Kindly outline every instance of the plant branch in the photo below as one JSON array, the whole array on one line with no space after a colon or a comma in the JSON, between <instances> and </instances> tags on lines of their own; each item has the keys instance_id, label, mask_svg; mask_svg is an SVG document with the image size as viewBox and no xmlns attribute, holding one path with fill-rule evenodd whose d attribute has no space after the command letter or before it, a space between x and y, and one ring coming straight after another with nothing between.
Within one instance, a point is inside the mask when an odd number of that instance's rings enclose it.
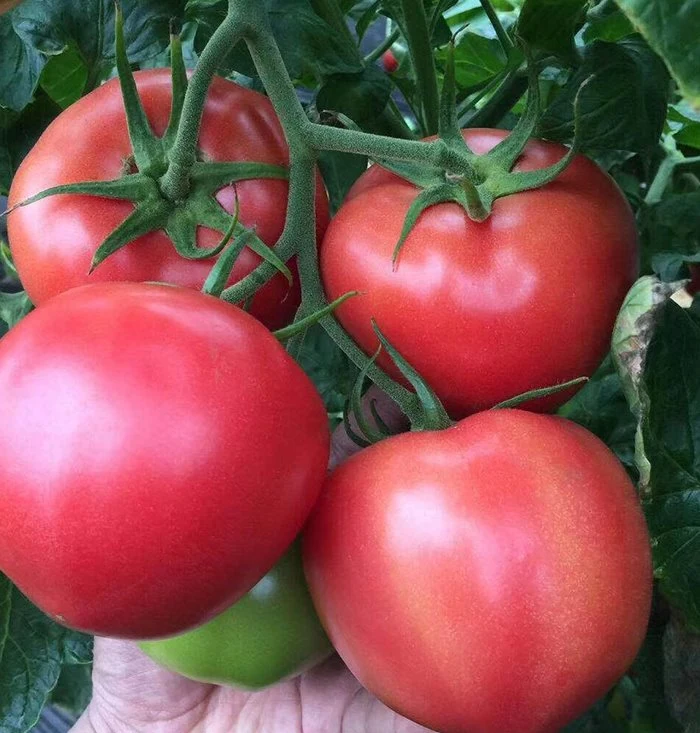
<instances>
[{"instance_id":1,"label":"plant branch","mask_svg":"<svg viewBox=\"0 0 700 733\"><path fill-rule=\"evenodd\" d=\"M236 0L229 0L229 11L224 21L216 30L200 56L195 70L190 80L185 97L180 124L169 157L169 167L161 181L161 189L166 196L174 201L184 198L189 189L189 175L192 167L196 161L199 136L204 107L210 84L223 59L242 38L246 29L243 18L243 13Z\"/></svg>"},{"instance_id":2,"label":"plant branch","mask_svg":"<svg viewBox=\"0 0 700 733\"><path fill-rule=\"evenodd\" d=\"M399 38L401 34L399 28L394 28L392 32L374 49L365 57L365 63L370 64L379 59Z\"/></svg>"},{"instance_id":3,"label":"plant branch","mask_svg":"<svg viewBox=\"0 0 700 733\"><path fill-rule=\"evenodd\" d=\"M493 27L506 56L509 56L511 51L513 48L513 43L507 33L490 1L491 0L480 0L481 5Z\"/></svg>"},{"instance_id":4,"label":"plant branch","mask_svg":"<svg viewBox=\"0 0 700 733\"><path fill-rule=\"evenodd\" d=\"M401 0L404 15L406 39L409 51L416 73L419 96L422 101L422 121L425 133L429 135L437 133L439 121L439 93L434 56L432 50L430 33L423 0Z\"/></svg>"}]
</instances>

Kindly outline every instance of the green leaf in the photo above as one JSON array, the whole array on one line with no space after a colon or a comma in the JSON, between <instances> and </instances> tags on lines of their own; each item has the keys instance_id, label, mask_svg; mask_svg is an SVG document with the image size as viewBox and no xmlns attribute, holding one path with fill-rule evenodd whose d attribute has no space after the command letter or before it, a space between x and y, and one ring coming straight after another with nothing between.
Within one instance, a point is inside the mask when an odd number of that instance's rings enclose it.
<instances>
[{"instance_id":1,"label":"green leaf","mask_svg":"<svg viewBox=\"0 0 700 733\"><path fill-rule=\"evenodd\" d=\"M361 127L371 126L386 108L391 93L392 85L388 77L375 66L368 66L359 73L347 74L334 74L326 77L316 97L316 107L319 112L339 112L349 117Z\"/></svg>"},{"instance_id":2,"label":"green leaf","mask_svg":"<svg viewBox=\"0 0 700 733\"><path fill-rule=\"evenodd\" d=\"M14 12L0 17L0 107L20 112L31 100L39 80L42 69L46 61L44 56L35 49L25 44L19 37L15 31L12 23Z\"/></svg>"},{"instance_id":3,"label":"green leaf","mask_svg":"<svg viewBox=\"0 0 700 733\"><path fill-rule=\"evenodd\" d=\"M687 100L681 100L679 103L670 105L669 108L667 122L675 140L678 144L700 149L700 112L694 109Z\"/></svg>"},{"instance_id":4,"label":"green leaf","mask_svg":"<svg viewBox=\"0 0 700 733\"><path fill-rule=\"evenodd\" d=\"M457 85L461 89L472 87L492 78L501 72L506 64L506 57L500 44L495 38L488 38L469 31L460 35L455 50L455 77ZM438 59L444 64L446 60L446 51L442 50L438 52Z\"/></svg>"},{"instance_id":5,"label":"green leaf","mask_svg":"<svg viewBox=\"0 0 700 733\"><path fill-rule=\"evenodd\" d=\"M586 26L583 33L583 40L587 43L597 40L601 40L610 42L614 42L633 34L635 32L634 28L627 17L623 12L613 6L612 11L602 17L598 16L591 20Z\"/></svg>"},{"instance_id":6,"label":"green leaf","mask_svg":"<svg viewBox=\"0 0 700 733\"><path fill-rule=\"evenodd\" d=\"M19 111L29 103L38 86L42 70L51 57L60 55L69 49L73 50L72 64L76 66L78 57L87 71L87 86L92 89L112 70L114 55L114 0L26 0L10 14L0 18L0 81L0 105ZM184 16L184 0L122 0L120 4L125 14L125 30L129 57L132 63L144 61L163 51L169 45L169 25L171 18Z\"/></svg>"},{"instance_id":7,"label":"green leaf","mask_svg":"<svg viewBox=\"0 0 700 733\"><path fill-rule=\"evenodd\" d=\"M11 293L0 292L0 336L8 330L12 328L26 315L31 311L33 306L25 292Z\"/></svg>"},{"instance_id":8,"label":"green leaf","mask_svg":"<svg viewBox=\"0 0 700 733\"><path fill-rule=\"evenodd\" d=\"M0 124L0 194L7 194L14 174L25 156L29 152L48 125L61 111L60 107L45 94L41 91L37 96L36 100L24 109L21 114L9 113L0 109L0 118L4 117L5 124Z\"/></svg>"},{"instance_id":9,"label":"green leaf","mask_svg":"<svg viewBox=\"0 0 700 733\"><path fill-rule=\"evenodd\" d=\"M329 196L332 212L335 213L339 208L353 184L367 168L367 158L358 155L325 151L319 155L319 165Z\"/></svg>"},{"instance_id":10,"label":"green leaf","mask_svg":"<svg viewBox=\"0 0 700 733\"><path fill-rule=\"evenodd\" d=\"M663 642L664 650L666 696L676 719L682 723L687 733L695 733L700 716L700 636L689 631L678 617L673 616L668 625ZM659 726L655 730L669 730Z\"/></svg>"},{"instance_id":11,"label":"green leaf","mask_svg":"<svg viewBox=\"0 0 700 733\"><path fill-rule=\"evenodd\" d=\"M345 355L321 327L317 325L309 329L305 335L299 358L299 362L316 386L325 403L334 424L338 424L342 419L342 415L347 396L351 391L358 374L358 369Z\"/></svg>"},{"instance_id":12,"label":"green leaf","mask_svg":"<svg viewBox=\"0 0 700 733\"><path fill-rule=\"evenodd\" d=\"M585 17L585 10L589 0L526 0L522 8L517 25L516 33L524 40L531 49L559 56L567 60L575 59L574 36L582 25Z\"/></svg>"},{"instance_id":13,"label":"green leaf","mask_svg":"<svg viewBox=\"0 0 700 733\"><path fill-rule=\"evenodd\" d=\"M75 45L70 45L61 54L51 57L41 73L40 84L49 97L53 100L62 108L66 108L79 99L83 92L88 78L88 69Z\"/></svg>"},{"instance_id":14,"label":"green leaf","mask_svg":"<svg viewBox=\"0 0 700 733\"><path fill-rule=\"evenodd\" d=\"M688 193L669 195L656 205L643 209L640 213L640 224L642 231L642 263L643 271L648 272L654 269L664 281L677 280L688 276L683 266L686 262L700 261L700 191Z\"/></svg>"},{"instance_id":15,"label":"green leaf","mask_svg":"<svg viewBox=\"0 0 700 733\"><path fill-rule=\"evenodd\" d=\"M325 76L336 73L355 73L363 71L362 61L355 45L350 43L344 35L336 31L315 13L309 0L264 0L271 26L289 73L293 79L301 79L307 71ZM224 18L227 5L226 0L220 0L215 4L198 1L189 3L187 10L188 18L198 21L200 27L196 37L195 48L200 51ZM252 60L244 44L239 44L225 60L223 67L226 71L235 71L250 77L257 76Z\"/></svg>"},{"instance_id":16,"label":"green leaf","mask_svg":"<svg viewBox=\"0 0 700 733\"><path fill-rule=\"evenodd\" d=\"M564 141L571 139L573 124L573 103L577 91L583 82L590 79L580 99L582 150L622 150L641 152L649 149L658 142L664 126L669 90L669 78L664 65L639 36L633 36L617 43L596 41L585 49L583 62L559 95L546 111L539 125L539 135L555 140Z\"/></svg>"},{"instance_id":17,"label":"green leaf","mask_svg":"<svg viewBox=\"0 0 700 733\"><path fill-rule=\"evenodd\" d=\"M636 421L630 410L624 395L620 379L615 370L612 360L608 357L586 385L570 400L558 410L558 414L580 424L603 440L614 452L632 475L636 475L634 456L634 446Z\"/></svg>"},{"instance_id":18,"label":"green leaf","mask_svg":"<svg viewBox=\"0 0 700 733\"><path fill-rule=\"evenodd\" d=\"M89 647L89 638L60 626L55 623L34 606L5 578L0 575L0 729L5 733L26 733L34 726L49 695L57 683L64 660L76 658L76 651L83 655Z\"/></svg>"},{"instance_id":19,"label":"green leaf","mask_svg":"<svg viewBox=\"0 0 700 733\"><path fill-rule=\"evenodd\" d=\"M700 368L700 312L684 310L671 300L660 309L646 356L642 385L647 397L642 423L644 449L650 465L650 496L644 503L652 538L655 572L661 590L674 606L682 612L690 628L700 632Z\"/></svg>"},{"instance_id":20,"label":"green leaf","mask_svg":"<svg viewBox=\"0 0 700 733\"><path fill-rule=\"evenodd\" d=\"M77 717L85 710L92 696L91 665L87 664L65 664L62 668L57 684L52 693L50 699L51 704L66 710Z\"/></svg>"},{"instance_id":21,"label":"green leaf","mask_svg":"<svg viewBox=\"0 0 700 733\"><path fill-rule=\"evenodd\" d=\"M700 106L700 76L697 71L700 60L700 3L696 0L615 0L629 18L636 29L642 34L649 44L665 61L684 95L696 106Z\"/></svg>"}]
</instances>

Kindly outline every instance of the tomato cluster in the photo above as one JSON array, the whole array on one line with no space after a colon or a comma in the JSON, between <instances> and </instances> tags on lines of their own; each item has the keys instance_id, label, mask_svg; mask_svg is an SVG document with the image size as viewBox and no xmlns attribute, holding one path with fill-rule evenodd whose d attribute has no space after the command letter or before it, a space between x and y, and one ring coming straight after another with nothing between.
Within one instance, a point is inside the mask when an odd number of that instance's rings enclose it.
<instances>
[{"instance_id":1,"label":"tomato cluster","mask_svg":"<svg viewBox=\"0 0 700 733\"><path fill-rule=\"evenodd\" d=\"M70 194L50 197L10 214L9 239L19 275L37 308L0 342L0 502L0 567L36 604L61 623L97 634L139 639L152 658L193 679L255 688L299 673L335 648L360 681L394 710L445 733L554 733L593 703L629 668L644 636L652 596L649 538L633 485L614 455L592 434L561 418L545 415L569 397L571 391L531 402L526 410L488 409L519 393L592 374L608 348L614 317L637 272L637 240L631 211L614 183L591 161L580 155L558 179L542 188L498 200L489 219L477 224L457 204L441 203L423 212L394 265L391 256L418 188L377 165L363 174L328 227L328 201L319 177L316 202L321 272L328 299L359 290L338 312L340 322L369 355L377 348L373 318L396 349L426 378L457 423L446 430L401 434L366 449L326 476L329 442L327 413L310 380L268 330L292 320L300 290L277 275L242 309L198 292L213 262L182 259L162 230L138 238L87 274L99 243L131 212L128 202ZM50 186L130 175L130 144L118 82L111 81L72 106L49 127L15 176L10 199L14 205ZM200 139L201 159L289 164L285 138L267 98L219 78L209 92ZM283 180L248 180L237 185L241 221L273 246L283 230L288 184ZM148 118L158 135L167 127L172 97L168 73L148 70L135 76ZM532 140L519 160L518 170L538 170L562 158L563 147ZM505 137L501 130L468 130L464 136L475 153L485 153ZM244 249L229 282L248 274L260 259ZM227 186L216 197L232 212L234 192ZM397 381L404 378L384 353L379 362ZM200 229L198 244L208 248L220 235Z\"/></svg>"}]
</instances>

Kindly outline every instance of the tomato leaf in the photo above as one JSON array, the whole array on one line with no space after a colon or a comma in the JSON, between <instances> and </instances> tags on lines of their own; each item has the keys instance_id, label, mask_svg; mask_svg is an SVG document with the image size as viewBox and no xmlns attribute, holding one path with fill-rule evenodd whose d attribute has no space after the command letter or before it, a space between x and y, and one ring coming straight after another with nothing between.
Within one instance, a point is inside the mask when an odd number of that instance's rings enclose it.
<instances>
[{"instance_id":1,"label":"tomato leaf","mask_svg":"<svg viewBox=\"0 0 700 733\"><path fill-rule=\"evenodd\" d=\"M581 126L582 148L588 150L618 149L639 152L646 150L657 143L664 126L669 88L667 71L659 58L653 53L639 36L634 36L617 43L597 41L586 48L583 63L565 86L562 92L547 109L539 126L540 135L551 139L565 141L570 139L573 128L573 103L577 90L585 80L591 79L581 99Z\"/></svg>"},{"instance_id":2,"label":"tomato leaf","mask_svg":"<svg viewBox=\"0 0 700 733\"><path fill-rule=\"evenodd\" d=\"M36 50L23 42L14 30L12 19L16 11L0 17L0 107L4 107L10 110L21 111L31 100L37 85L43 67L45 63L45 57Z\"/></svg>"},{"instance_id":3,"label":"tomato leaf","mask_svg":"<svg viewBox=\"0 0 700 733\"><path fill-rule=\"evenodd\" d=\"M493 78L505 68L506 58L500 43L495 38L487 38L481 35L468 31L459 36L454 52L455 66L455 77L457 85L460 89L472 87ZM444 64L446 60L446 51L442 50L438 52L438 58Z\"/></svg>"},{"instance_id":4,"label":"tomato leaf","mask_svg":"<svg viewBox=\"0 0 700 733\"><path fill-rule=\"evenodd\" d=\"M353 184L367 168L367 159L363 156L343 153L325 152L319 156L319 164L329 196L332 211L336 212Z\"/></svg>"},{"instance_id":5,"label":"tomato leaf","mask_svg":"<svg viewBox=\"0 0 700 733\"><path fill-rule=\"evenodd\" d=\"M58 56L71 49L73 54L60 62L64 73L85 75L88 88L96 86L112 69L114 56L114 3L110 0L26 0L9 15L0 18L0 80L8 79L7 83L0 81L0 105L20 112L30 101L39 83L43 69L52 57ZM141 62L158 54L169 45L169 25L171 18L184 15L184 0L122 0L121 5L124 11L128 54L131 62ZM73 85L79 83L79 78L68 78L63 81L71 87L69 96L75 96ZM49 70L49 78L60 72ZM49 88L56 84L55 77Z\"/></svg>"},{"instance_id":6,"label":"tomato leaf","mask_svg":"<svg viewBox=\"0 0 700 733\"><path fill-rule=\"evenodd\" d=\"M674 715L684 726L688 732L694 731L693 724L700 720L700 636L687 630L678 618L674 617L667 627L664 640L665 678L667 697ZM658 727L653 730L667 730L667 728Z\"/></svg>"},{"instance_id":7,"label":"tomato leaf","mask_svg":"<svg viewBox=\"0 0 700 733\"><path fill-rule=\"evenodd\" d=\"M637 30L643 35L650 45L665 61L684 95L690 99L696 106L700 106L700 78L697 72L700 55L700 3L686 0L615 0Z\"/></svg>"},{"instance_id":8,"label":"tomato leaf","mask_svg":"<svg viewBox=\"0 0 700 733\"><path fill-rule=\"evenodd\" d=\"M48 697L58 680L64 661L89 662L91 645L89 637L68 630L56 624L35 607L5 578L0 576L0 665L0 729L5 733L24 733L34 726Z\"/></svg>"},{"instance_id":9,"label":"tomato leaf","mask_svg":"<svg viewBox=\"0 0 700 733\"><path fill-rule=\"evenodd\" d=\"M679 194L671 194L655 205L642 210L639 218L642 229L642 265L645 271L655 270L665 282L689 277L683 263L700 261L700 191Z\"/></svg>"},{"instance_id":10,"label":"tomato leaf","mask_svg":"<svg viewBox=\"0 0 700 733\"><path fill-rule=\"evenodd\" d=\"M24 157L33 146L46 127L61 111L60 107L44 93L39 93L35 101L24 109L21 114L13 113L0 109L0 120L4 117L4 124L0 121L0 194L8 194L13 175Z\"/></svg>"},{"instance_id":11,"label":"tomato leaf","mask_svg":"<svg viewBox=\"0 0 700 733\"><path fill-rule=\"evenodd\" d=\"M387 106L392 88L389 78L375 66L368 66L358 73L350 74L334 74L326 77L316 97L316 107L319 112L339 112L349 117L362 128L371 127Z\"/></svg>"},{"instance_id":12,"label":"tomato leaf","mask_svg":"<svg viewBox=\"0 0 700 733\"><path fill-rule=\"evenodd\" d=\"M31 311L33 306L25 292L11 293L0 292L0 335L13 327L26 315Z\"/></svg>"},{"instance_id":13,"label":"tomato leaf","mask_svg":"<svg viewBox=\"0 0 700 733\"><path fill-rule=\"evenodd\" d=\"M88 79L88 69L75 45L70 43L61 54L51 57L41 73L40 84L42 88L61 108L65 108L79 99L82 94Z\"/></svg>"},{"instance_id":14,"label":"tomato leaf","mask_svg":"<svg viewBox=\"0 0 700 733\"><path fill-rule=\"evenodd\" d=\"M92 696L91 665L87 664L64 664L61 671L57 684L51 694L50 701L53 705L58 706L68 711L77 717L85 710Z\"/></svg>"},{"instance_id":15,"label":"tomato leaf","mask_svg":"<svg viewBox=\"0 0 700 733\"><path fill-rule=\"evenodd\" d=\"M349 43L343 35L335 31L321 18L314 11L309 0L264 0L273 32L288 70L293 79L300 79L310 70L325 76L336 73L360 73L363 67L357 48ZM201 50L225 16L227 1L221 0L215 4L205 0L190 0L186 15L200 25L194 45L197 51ZM244 44L240 44L227 56L223 68L228 71L236 71L252 78L257 76L252 60Z\"/></svg>"},{"instance_id":16,"label":"tomato leaf","mask_svg":"<svg viewBox=\"0 0 700 733\"><path fill-rule=\"evenodd\" d=\"M340 423L347 396L351 391L358 374L358 370L320 326L317 325L309 329L305 335L302 347L299 356L299 362L316 386L326 405L328 411L335 423Z\"/></svg>"},{"instance_id":17,"label":"tomato leaf","mask_svg":"<svg viewBox=\"0 0 700 733\"><path fill-rule=\"evenodd\" d=\"M585 10L589 0L526 0L522 8L517 25L517 33L527 44L530 48L571 60L575 58L574 36L582 25L585 17Z\"/></svg>"},{"instance_id":18,"label":"tomato leaf","mask_svg":"<svg viewBox=\"0 0 700 733\"><path fill-rule=\"evenodd\" d=\"M629 408L622 389L620 379L614 368L612 360L608 358L584 387L568 402L558 410L558 414L580 424L603 440L614 452L632 475L637 475L634 459L634 439L636 427L636 421Z\"/></svg>"},{"instance_id":19,"label":"tomato leaf","mask_svg":"<svg viewBox=\"0 0 700 733\"><path fill-rule=\"evenodd\" d=\"M595 40L600 40L614 42L634 33L634 28L623 12L613 6L605 5L607 12L603 15L597 15L590 19L583 32L583 38L585 42L591 42Z\"/></svg>"},{"instance_id":20,"label":"tomato leaf","mask_svg":"<svg viewBox=\"0 0 700 733\"><path fill-rule=\"evenodd\" d=\"M650 496L644 504L652 536L656 576L664 594L684 615L690 628L700 631L700 369L700 308L687 311L669 300L660 310L646 356L642 384L647 397L642 422L642 431L645 454L650 466Z\"/></svg>"}]
</instances>

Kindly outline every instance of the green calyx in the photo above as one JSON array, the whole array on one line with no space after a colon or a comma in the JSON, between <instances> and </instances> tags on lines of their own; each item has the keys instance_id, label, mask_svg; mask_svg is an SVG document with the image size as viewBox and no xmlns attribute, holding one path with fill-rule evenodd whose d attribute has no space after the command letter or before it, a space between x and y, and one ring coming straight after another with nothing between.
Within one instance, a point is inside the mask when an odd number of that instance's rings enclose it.
<instances>
[{"instance_id":1,"label":"green calyx","mask_svg":"<svg viewBox=\"0 0 700 733\"><path fill-rule=\"evenodd\" d=\"M236 238L237 253L247 246L281 273L291 282L292 276L287 266L255 233L241 225L237 212L232 216L220 204L214 196L220 189L249 179L288 179L288 170L282 167L258 162L214 162L195 160L191 165L183 166L172 159L178 133L182 123L188 80L179 36L171 36L172 104L168 128L162 137L156 136L151 127L139 96L135 79L127 58L122 13L118 6L116 12L116 58L132 151L132 155L119 178L106 181L90 181L52 187L17 204L15 208L26 206L50 196L76 194L130 201L135 209L101 244L96 251L90 267L90 273L108 257L139 237L163 229L171 239L176 250L183 258L197 260L214 257L221 253L232 238ZM205 227L222 233L222 238L215 247L204 248L197 246L197 229Z\"/></svg>"},{"instance_id":2,"label":"green calyx","mask_svg":"<svg viewBox=\"0 0 700 733\"><path fill-rule=\"evenodd\" d=\"M365 415L361 399L364 385L369 371L374 365L382 350L386 351L402 375L411 385L415 393L416 407L409 416L412 431L421 431L442 430L450 427L454 424L436 394L421 376L389 341L379 328L375 321L372 321L372 327L380 343L378 349L366 363L359 374L349 398L344 414L345 429L349 437L362 448L391 436L391 432L379 415L374 404L370 403L370 408L376 427L373 427ZM349 419L351 414L355 417L359 433L353 429ZM394 393L389 392L389 396L395 399Z\"/></svg>"},{"instance_id":3,"label":"green calyx","mask_svg":"<svg viewBox=\"0 0 700 733\"><path fill-rule=\"evenodd\" d=\"M485 155L477 155L471 150L462 135L458 122L455 99L454 48L450 46L442 94L439 126L440 164L431 166L378 160L379 164L422 189L410 207L398 242L393 253L393 260L396 265L401 248L421 215L427 209L439 203L452 202L460 205L474 222L484 222L491 213L494 202L502 197L542 187L557 178L571 162L578 152L580 123L579 96L589 80L582 85L575 100L574 119L574 138L568 152L555 164L535 171L521 172L513 170L527 143L534 133L540 116L540 98L537 66L525 51L528 62L528 98L525 112L509 135Z\"/></svg>"}]
</instances>

